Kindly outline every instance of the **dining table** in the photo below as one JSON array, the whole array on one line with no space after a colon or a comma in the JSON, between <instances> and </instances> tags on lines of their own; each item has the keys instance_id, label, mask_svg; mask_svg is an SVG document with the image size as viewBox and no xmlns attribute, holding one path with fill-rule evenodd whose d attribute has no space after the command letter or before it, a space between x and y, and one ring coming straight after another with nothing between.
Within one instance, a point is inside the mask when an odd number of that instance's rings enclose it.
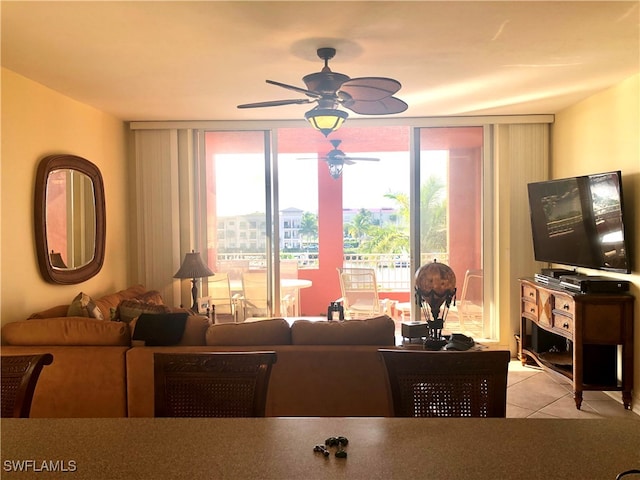
<instances>
[{"instance_id":1,"label":"dining table","mask_svg":"<svg viewBox=\"0 0 640 480\"><path fill-rule=\"evenodd\" d=\"M457 479L584 479L613 480L622 472L640 468L640 421L625 419L416 418L397 418L369 417L273 418L131 418L1 419L2 479L145 480L306 479Z\"/></svg>"},{"instance_id":2,"label":"dining table","mask_svg":"<svg viewBox=\"0 0 640 480\"><path fill-rule=\"evenodd\" d=\"M281 278L280 285L281 292L294 292L295 299L294 303L293 316L299 316L300 298L300 289L308 288L312 286L312 281L307 279L295 278ZM243 291L242 280L238 279L230 279L230 289L232 294L242 294Z\"/></svg>"}]
</instances>

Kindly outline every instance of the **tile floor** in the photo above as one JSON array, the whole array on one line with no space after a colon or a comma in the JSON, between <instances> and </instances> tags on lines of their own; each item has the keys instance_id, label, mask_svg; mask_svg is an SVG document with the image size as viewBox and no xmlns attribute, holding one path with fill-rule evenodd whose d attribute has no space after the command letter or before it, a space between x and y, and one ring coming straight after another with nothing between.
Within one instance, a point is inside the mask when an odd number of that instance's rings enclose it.
<instances>
[{"instance_id":1,"label":"tile floor","mask_svg":"<svg viewBox=\"0 0 640 480\"><path fill-rule=\"evenodd\" d=\"M606 392L588 391L583 392L583 402L580 410L576 409L571 386L568 382L551 375L536 367L523 366L519 360L512 360L509 366L507 396L507 417L516 418L624 418L634 421L640 421L640 416L629 410L625 410L621 402L621 392Z\"/></svg>"}]
</instances>

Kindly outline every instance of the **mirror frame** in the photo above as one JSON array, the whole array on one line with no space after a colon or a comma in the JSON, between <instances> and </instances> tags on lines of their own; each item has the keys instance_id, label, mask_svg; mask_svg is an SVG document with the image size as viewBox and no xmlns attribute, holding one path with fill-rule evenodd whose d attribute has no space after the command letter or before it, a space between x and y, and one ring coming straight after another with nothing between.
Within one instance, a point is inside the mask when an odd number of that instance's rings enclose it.
<instances>
[{"instance_id":1,"label":"mirror frame","mask_svg":"<svg viewBox=\"0 0 640 480\"><path fill-rule=\"evenodd\" d=\"M35 188L34 222L37 256L41 274L47 282L61 284L74 284L83 282L95 276L101 269L104 262L106 229L105 202L103 179L98 167L89 161L81 157L73 155L52 155L44 158L39 163L36 175ZM94 191L96 225L95 250L93 260L79 268L66 270L53 267L50 260L47 238L46 212L47 192L47 183L50 172L62 169L73 169L86 175L92 180Z\"/></svg>"}]
</instances>

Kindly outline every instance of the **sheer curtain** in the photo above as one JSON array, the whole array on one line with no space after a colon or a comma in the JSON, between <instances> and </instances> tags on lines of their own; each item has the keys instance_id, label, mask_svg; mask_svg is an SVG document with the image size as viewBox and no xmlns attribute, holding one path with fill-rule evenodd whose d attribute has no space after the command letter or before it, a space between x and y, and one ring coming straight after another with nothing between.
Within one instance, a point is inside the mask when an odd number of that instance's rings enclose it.
<instances>
[{"instance_id":1,"label":"sheer curtain","mask_svg":"<svg viewBox=\"0 0 640 480\"><path fill-rule=\"evenodd\" d=\"M195 250L202 251L196 228L197 196L193 194L198 176L193 164L198 142L194 138L194 130L188 129L133 130L133 157L130 183L131 203L130 239L133 253L131 283L138 283L160 291L166 304L191 306L191 282L172 278L181 263L185 253Z\"/></svg>"}]
</instances>

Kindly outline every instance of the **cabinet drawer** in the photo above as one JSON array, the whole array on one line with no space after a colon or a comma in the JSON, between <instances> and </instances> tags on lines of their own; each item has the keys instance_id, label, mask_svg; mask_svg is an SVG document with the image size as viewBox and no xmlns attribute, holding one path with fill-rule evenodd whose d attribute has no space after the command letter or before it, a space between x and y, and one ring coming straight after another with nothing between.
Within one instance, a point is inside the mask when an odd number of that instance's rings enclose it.
<instances>
[{"instance_id":1,"label":"cabinet drawer","mask_svg":"<svg viewBox=\"0 0 640 480\"><path fill-rule=\"evenodd\" d=\"M566 295L556 294L554 297L554 309L560 311L574 319L575 316L575 303L571 297Z\"/></svg>"},{"instance_id":2,"label":"cabinet drawer","mask_svg":"<svg viewBox=\"0 0 640 480\"><path fill-rule=\"evenodd\" d=\"M572 317L565 315L557 314L553 314L553 329L559 330L572 336L573 336L574 325L574 321Z\"/></svg>"},{"instance_id":3,"label":"cabinet drawer","mask_svg":"<svg viewBox=\"0 0 640 480\"><path fill-rule=\"evenodd\" d=\"M523 300L526 300L537 304L537 289L533 287L526 284L525 283L522 287L522 292Z\"/></svg>"},{"instance_id":4,"label":"cabinet drawer","mask_svg":"<svg viewBox=\"0 0 640 480\"><path fill-rule=\"evenodd\" d=\"M523 300L521 305L521 309L522 315L526 316L537 321L538 319L538 308L536 303L528 302L530 301Z\"/></svg>"}]
</instances>

